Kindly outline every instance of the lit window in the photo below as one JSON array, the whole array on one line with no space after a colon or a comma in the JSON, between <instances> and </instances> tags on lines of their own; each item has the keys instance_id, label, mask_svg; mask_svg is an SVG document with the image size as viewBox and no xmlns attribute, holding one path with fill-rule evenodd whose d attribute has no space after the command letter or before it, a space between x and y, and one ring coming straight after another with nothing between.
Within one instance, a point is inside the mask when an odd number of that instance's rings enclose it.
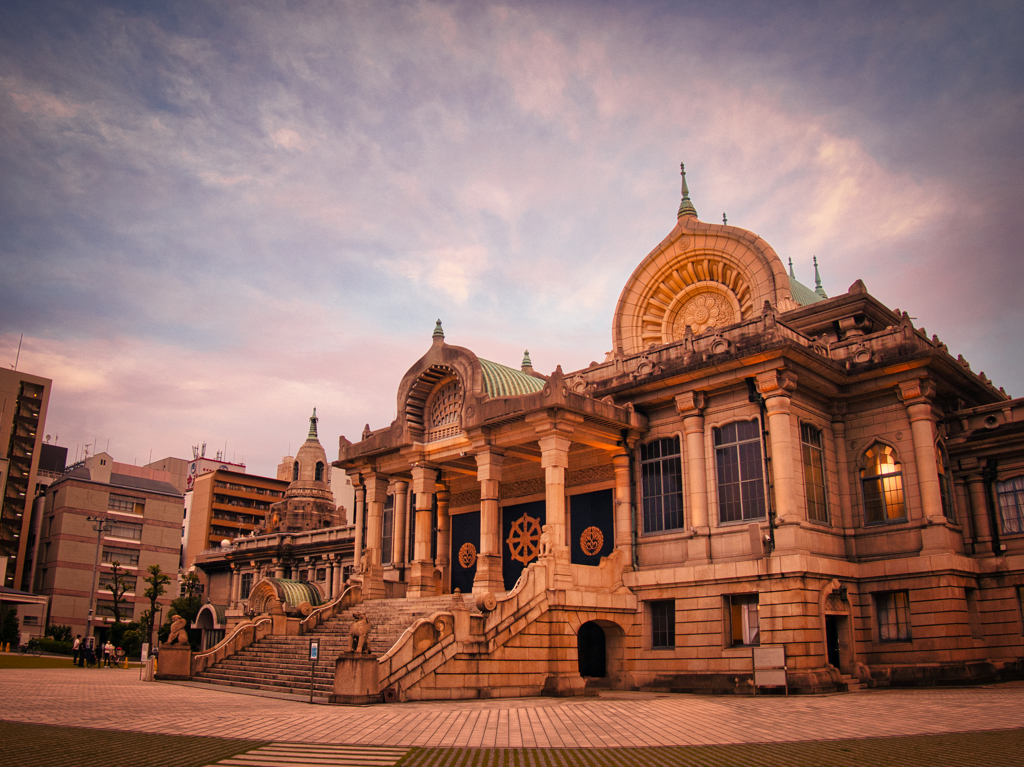
<instances>
[{"instance_id":1,"label":"lit window","mask_svg":"<svg viewBox=\"0 0 1024 767\"><path fill-rule=\"evenodd\" d=\"M655 532L682 528L684 526L680 450L678 436L654 441L640 446L643 504L643 532Z\"/></svg>"},{"instance_id":2,"label":"lit window","mask_svg":"<svg viewBox=\"0 0 1024 767\"><path fill-rule=\"evenodd\" d=\"M878 624L878 630L879 641L909 641L911 637L909 602L907 591L897 591L875 594L875 600Z\"/></svg>"},{"instance_id":3,"label":"lit window","mask_svg":"<svg viewBox=\"0 0 1024 767\"><path fill-rule=\"evenodd\" d=\"M802 453L803 457L805 486L808 519L816 522L829 523L825 489L824 462L824 454L821 431L810 424L804 423L801 427Z\"/></svg>"},{"instance_id":4,"label":"lit window","mask_svg":"<svg viewBox=\"0 0 1024 767\"><path fill-rule=\"evenodd\" d=\"M865 453L865 468L861 470L862 484L865 507L865 522L869 524L906 520L906 510L902 482L901 464L896 460L895 451L887 445L876 443Z\"/></svg>"},{"instance_id":5,"label":"lit window","mask_svg":"<svg viewBox=\"0 0 1024 767\"><path fill-rule=\"evenodd\" d=\"M766 515L759 421L755 420L735 422L714 430L720 518L721 523L762 518Z\"/></svg>"},{"instance_id":6,"label":"lit window","mask_svg":"<svg viewBox=\"0 0 1024 767\"><path fill-rule=\"evenodd\" d=\"M996 483L996 489L999 507L1001 524L1001 532L1008 534L1024 532L1024 476Z\"/></svg>"},{"instance_id":7,"label":"lit window","mask_svg":"<svg viewBox=\"0 0 1024 767\"><path fill-rule=\"evenodd\" d=\"M655 649L675 648L675 600L660 600L648 602L651 622L651 646Z\"/></svg>"},{"instance_id":8,"label":"lit window","mask_svg":"<svg viewBox=\"0 0 1024 767\"><path fill-rule=\"evenodd\" d=\"M731 642L733 646L759 646L759 598L757 594L751 595L729 595Z\"/></svg>"},{"instance_id":9,"label":"lit window","mask_svg":"<svg viewBox=\"0 0 1024 767\"><path fill-rule=\"evenodd\" d=\"M141 515L144 511L145 500L140 498L131 497L111 494L108 500L108 510L137 514Z\"/></svg>"}]
</instances>

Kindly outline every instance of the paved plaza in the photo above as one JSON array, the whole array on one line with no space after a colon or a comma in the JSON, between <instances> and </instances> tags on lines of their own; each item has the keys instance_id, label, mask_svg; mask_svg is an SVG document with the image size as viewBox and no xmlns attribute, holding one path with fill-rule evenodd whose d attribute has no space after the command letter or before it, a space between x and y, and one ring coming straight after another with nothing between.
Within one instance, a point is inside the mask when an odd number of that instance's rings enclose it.
<instances>
[{"instance_id":1,"label":"paved plaza","mask_svg":"<svg viewBox=\"0 0 1024 767\"><path fill-rule=\"evenodd\" d=\"M205 737L251 741L254 748L283 743L407 748L518 749L570 749L723 746L733 744L773 744L1005 731L1020 745L1024 740L1024 683L952 689L880 690L822 696L718 697L692 695L607 692L599 697L560 699L542 698L455 702L431 702L352 707L313 705L298 701L238 694L200 685L139 681L138 670L70 669L0 670L1 722L173 736ZM257 764L243 759L230 764ZM1022 757L1018 747L1012 759Z\"/></svg>"}]
</instances>

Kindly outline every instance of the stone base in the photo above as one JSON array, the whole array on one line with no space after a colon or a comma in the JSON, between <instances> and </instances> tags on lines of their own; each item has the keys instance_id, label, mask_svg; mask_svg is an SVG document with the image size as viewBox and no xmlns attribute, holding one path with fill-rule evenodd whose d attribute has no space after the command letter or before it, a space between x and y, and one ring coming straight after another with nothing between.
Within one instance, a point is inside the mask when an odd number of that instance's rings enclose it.
<instances>
[{"instance_id":1,"label":"stone base","mask_svg":"<svg viewBox=\"0 0 1024 767\"><path fill-rule=\"evenodd\" d=\"M188 645L170 644L162 644L160 649L157 666L156 680L186 680L191 678L191 649Z\"/></svg>"},{"instance_id":2,"label":"stone base","mask_svg":"<svg viewBox=\"0 0 1024 767\"><path fill-rule=\"evenodd\" d=\"M334 682L334 691L330 698L330 703L337 704L364 705L383 702L383 697L379 689L379 669L378 656L365 653L343 653L337 658Z\"/></svg>"}]
</instances>

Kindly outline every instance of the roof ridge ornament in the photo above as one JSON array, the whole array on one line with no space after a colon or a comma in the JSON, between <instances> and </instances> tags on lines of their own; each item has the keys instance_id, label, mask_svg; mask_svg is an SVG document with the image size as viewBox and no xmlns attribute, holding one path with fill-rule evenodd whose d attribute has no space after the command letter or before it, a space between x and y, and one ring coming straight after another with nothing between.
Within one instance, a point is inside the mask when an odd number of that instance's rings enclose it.
<instances>
[{"instance_id":1,"label":"roof ridge ornament","mask_svg":"<svg viewBox=\"0 0 1024 767\"><path fill-rule=\"evenodd\" d=\"M796 279L794 270L793 265L793 261L791 257L788 259L789 271L789 277L794 280Z\"/></svg>"},{"instance_id":2,"label":"roof ridge ornament","mask_svg":"<svg viewBox=\"0 0 1024 767\"><path fill-rule=\"evenodd\" d=\"M815 255L813 258L815 277L815 293L823 298L827 298L825 291L823 289L820 275L818 267L818 263Z\"/></svg>"},{"instance_id":3,"label":"roof ridge ornament","mask_svg":"<svg viewBox=\"0 0 1024 767\"><path fill-rule=\"evenodd\" d=\"M680 163L680 169L682 178L681 189L682 198L678 212L677 218L681 218L685 216L697 217L697 213L690 199L685 176L685 168L683 163Z\"/></svg>"},{"instance_id":4,"label":"roof ridge ornament","mask_svg":"<svg viewBox=\"0 0 1024 767\"><path fill-rule=\"evenodd\" d=\"M532 370L532 362L528 350L524 350L524 356L521 365L522 370L528 369Z\"/></svg>"},{"instance_id":5,"label":"roof ridge ornament","mask_svg":"<svg viewBox=\"0 0 1024 767\"><path fill-rule=\"evenodd\" d=\"M311 439L318 440L317 428L318 418L316 414L316 408L314 407L312 415L309 420L310 420L310 426L308 435L307 439Z\"/></svg>"},{"instance_id":6,"label":"roof ridge ornament","mask_svg":"<svg viewBox=\"0 0 1024 767\"><path fill-rule=\"evenodd\" d=\"M435 327L432 334L432 337L437 337L444 338L444 332L442 327L442 323L440 319L438 319L435 324Z\"/></svg>"}]
</instances>

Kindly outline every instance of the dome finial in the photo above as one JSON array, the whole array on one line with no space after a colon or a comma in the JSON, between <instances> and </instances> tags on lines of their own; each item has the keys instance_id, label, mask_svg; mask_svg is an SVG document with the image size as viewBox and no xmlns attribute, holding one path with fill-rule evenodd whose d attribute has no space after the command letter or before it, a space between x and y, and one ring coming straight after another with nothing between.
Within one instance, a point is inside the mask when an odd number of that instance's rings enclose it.
<instances>
[{"instance_id":1,"label":"dome finial","mask_svg":"<svg viewBox=\"0 0 1024 767\"><path fill-rule=\"evenodd\" d=\"M685 216L689 216L696 217L697 215L695 208L689 198L688 188L686 183L684 163L680 163L680 167L682 179L681 190L682 198L678 212L677 218L681 218Z\"/></svg>"},{"instance_id":2,"label":"dome finial","mask_svg":"<svg viewBox=\"0 0 1024 767\"><path fill-rule=\"evenodd\" d=\"M439 318L436 322L432 335L433 338L444 338L444 332L442 327L442 323Z\"/></svg>"},{"instance_id":3,"label":"dome finial","mask_svg":"<svg viewBox=\"0 0 1024 767\"><path fill-rule=\"evenodd\" d=\"M319 419L316 414L316 408L314 407L312 415L310 418L310 426L308 435L307 439L318 439L317 430L317 424Z\"/></svg>"},{"instance_id":4,"label":"dome finial","mask_svg":"<svg viewBox=\"0 0 1024 767\"><path fill-rule=\"evenodd\" d=\"M524 356L521 365L521 369L525 370L527 369L532 370L532 362L528 350L524 350Z\"/></svg>"},{"instance_id":5,"label":"dome finial","mask_svg":"<svg viewBox=\"0 0 1024 767\"><path fill-rule=\"evenodd\" d=\"M827 296L823 289L817 262L816 256L813 256L813 260L815 273L815 293L823 298L827 298Z\"/></svg>"},{"instance_id":6,"label":"dome finial","mask_svg":"<svg viewBox=\"0 0 1024 767\"><path fill-rule=\"evenodd\" d=\"M796 279L794 270L793 265L793 261L791 257L788 259L789 271L789 277L792 279Z\"/></svg>"}]
</instances>

